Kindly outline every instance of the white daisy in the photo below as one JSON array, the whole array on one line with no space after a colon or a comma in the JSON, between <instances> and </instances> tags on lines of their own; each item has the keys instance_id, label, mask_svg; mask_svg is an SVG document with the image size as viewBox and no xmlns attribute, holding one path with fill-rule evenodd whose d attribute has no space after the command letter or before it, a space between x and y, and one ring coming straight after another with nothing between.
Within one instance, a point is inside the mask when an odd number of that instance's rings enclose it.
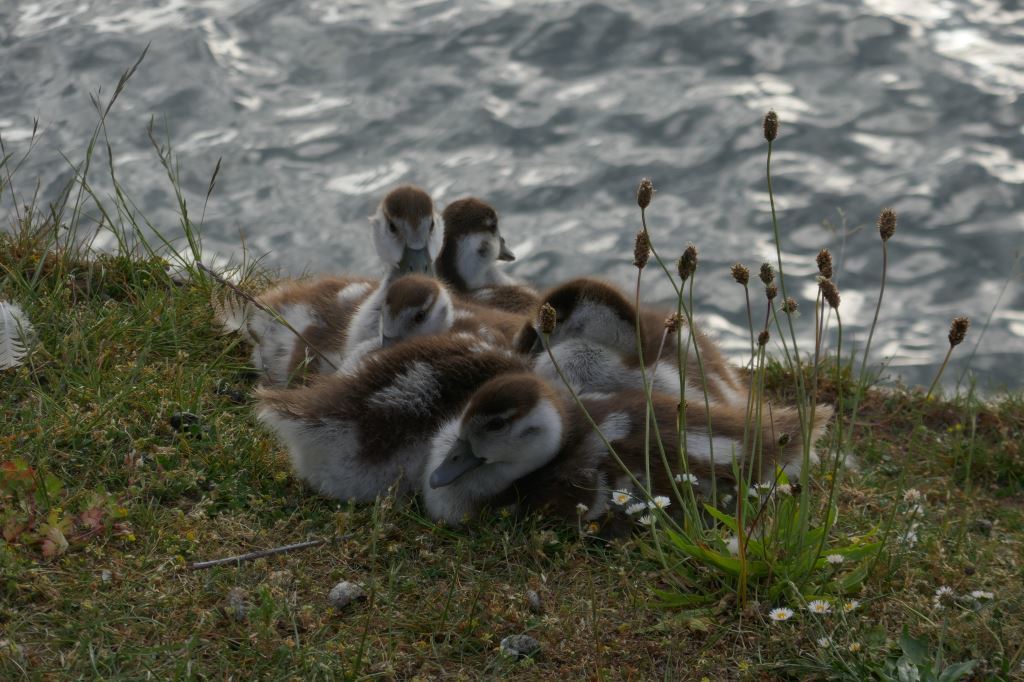
<instances>
[{"instance_id":1,"label":"white daisy","mask_svg":"<svg viewBox=\"0 0 1024 682\"><path fill-rule=\"evenodd\" d=\"M829 602L822 600L813 600L808 603L808 610L813 613L821 615L830 613L832 608Z\"/></svg>"},{"instance_id":2,"label":"white daisy","mask_svg":"<svg viewBox=\"0 0 1024 682\"><path fill-rule=\"evenodd\" d=\"M750 487L747 491L747 496L755 498L760 497L760 495L758 489L754 487Z\"/></svg>"},{"instance_id":3,"label":"white daisy","mask_svg":"<svg viewBox=\"0 0 1024 682\"><path fill-rule=\"evenodd\" d=\"M647 509L647 505L643 502L636 502L626 507L626 513L630 515L634 515L638 513Z\"/></svg>"},{"instance_id":4,"label":"white daisy","mask_svg":"<svg viewBox=\"0 0 1024 682\"><path fill-rule=\"evenodd\" d=\"M671 501L668 497L664 496L655 496L648 504L649 508L652 509L656 508L660 509L664 509L670 505Z\"/></svg>"},{"instance_id":5,"label":"white daisy","mask_svg":"<svg viewBox=\"0 0 1024 682\"><path fill-rule=\"evenodd\" d=\"M738 556L739 552L739 541L737 537L731 537L725 541L726 547L728 552L733 556Z\"/></svg>"},{"instance_id":6,"label":"white daisy","mask_svg":"<svg viewBox=\"0 0 1024 682\"><path fill-rule=\"evenodd\" d=\"M849 644L848 649L851 653L857 653L861 651L862 645L858 642L853 642Z\"/></svg>"},{"instance_id":7,"label":"white daisy","mask_svg":"<svg viewBox=\"0 0 1024 682\"><path fill-rule=\"evenodd\" d=\"M853 611L858 608L860 604L859 600L854 599L844 602L843 607L844 612L848 613Z\"/></svg>"},{"instance_id":8,"label":"white daisy","mask_svg":"<svg viewBox=\"0 0 1024 682\"><path fill-rule=\"evenodd\" d=\"M820 647L825 648L831 645L831 639L826 636L818 639L816 644Z\"/></svg>"},{"instance_id":9,"label":"white daisy","mask_svg":"<svg viewBox=\"0 0 1024 682\"><path fill-rule=\"evenodd\" d=\"M975 590L970 593L971 597L978 599L983 599L990 600L994 599L994 595L991 591Z\"/></svg>"},{"instance_id":10,"label":"white daisy","mask_svg":"<svg viewBox=\"0 0 1024 682\"><path fill-rule=\"evenodd\" d=\"M790 608L780 607L771 610L769 613L769 617L774 621L779 622L785 621L791 618L795 614Z\"/></svg>"},{"instance_id":11,"label":"white daisy","mask_svg":"<svg viewBox=\"0 0 1024 682\"><path fill-rule=\"evenodd\" d=\"M937 609L942 609L948 604L954 602L956 597L954 590L947 586L941 586L936 591L933 597L933 606Z\"/></svg>"},{"instance_id":12,"label":"white daisy","mask_svg":"<svg viewBox=\"0 0 1024 682\"><path fill-rule=\"evenodd\" d=\"M906 490L903 495L903 500L907 502L918 502L921 498L921 494L919 490L912 488Z\"/></svg>"},{"instance_id":13,"label":"white daisy","mask_svg":"<svg viewBox=\"0 0 1024 682\"><path fill-rule=\"evenodd\" d=\"M589 507L585 504L581 503L577 503L576 508L577 514L581 516L585 514L589 511Z\"/></svg>"},{"instance_id":14,"label":"white daisy","mask_svg":"<svg viewBox=\"0 0 1024 682\"><path fill-rule=\"evenodd\" d=\"M776 488L777 494L788 495L786 496L792 495L792 487L789 483L779 484Z\"/></svg>"},{"instance_id":15,"label":"white daisy","mask_svg":"<svg viewBox=\"0 0 1024 682\"><path fill-rule=\"evenodd\" d=\"M826 562L833 565L838 565L844 563L844 557L839 554L830 554L826 556Z\"/></svg>"},{"instance_id":16,"label":"white daisy","mask_svg":"<svg viewBox=\"0 0 1024 682\"><path fill-rule=\"evenodd\" d=\"M654 519L650 514L645 514L637 519L637 522L645 526L652 526L654 523Z\"/></svg>"},{"instance_id":17,"label":"white daisy","mask_svg":"<svg viewBox=\"0 0 1024 682\"><path fill-rule=\"evenodd\" d=\"M627 504L632 498L628 491L624 489L614 490L611 498L613 503L620 506Z\"/></svg>"},{"instance_id":18,"label":"white daisy","mask_svg":"<svg viewBox=\"0 0 1024 682\"><path fill-rule=\"evenodd\" d=\"M763 493L769 492L772 488L772 483L763 482L755 484L754 488Z\"/></svg>"},{"instance_id":19,"label":"white daisy","mask_svg":"<svg viewBox=\"0 0 1024 682\"><path fill-rule=\"evenodd\" d=\"M676 474L674 478L677 483L681 483L685 482L689 483L694 486L699 485L699 480L697 476L693 474L689 473L683 474Z\"/></svg>"}]
</instances>

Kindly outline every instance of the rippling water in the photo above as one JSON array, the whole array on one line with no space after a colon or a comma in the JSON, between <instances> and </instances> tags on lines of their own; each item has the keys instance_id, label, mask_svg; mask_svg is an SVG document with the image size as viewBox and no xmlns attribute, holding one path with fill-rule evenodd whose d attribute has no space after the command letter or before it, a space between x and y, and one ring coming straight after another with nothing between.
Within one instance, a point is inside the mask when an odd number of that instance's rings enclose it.
<instances>
[{"instance_id":1,"label":"rippling water","mask_svg":"<svg viewBox=\"0 0 1024 682\"><path fill-rule=\"evenodd\" d=\"M241 238L283 271L372 271L365 219L384 190L401 181L422 184L442 203L470 193L489 198L501 212L504 233L519 257L510 272L541 286L575 275L596 273L626 284L634 280L630 249L639 218L633 195L638 179L649 174L660 189L650 212L652 231L663 253L675 255L691 240L701 248L697 309L737 358L748 345L742 290L729 278L728 265L773 258L759 118L773 107L784 121L773 163L786 262L809 327L815 252L826 245L836 253L846 339L864 343L880 276L880 246L873 224L880 208L892 204L900 213L900 228L890 247L890 278L873 355L911 383L929 380L944 352L949 318L967 312L976 324L957 359L965 361L1024 241L1024 6L1019 0L798 2L594 2L246 0L6 0L0 4L0 133L10 149L24 149L36 115L45 133L21 175L44 179L43 192L53 194L69 173L57 150L79 159L96 119L87 95L102 86L106 94L148 42L151 51L108 120L117 169L136 202L159 227L175 230L174 197L144 133L151 114L167 122L192 207L201 203L217 157L224 161L203 229L206 249L237 258ZM1024 285L1014 276L973 363L984 385L1024 386ZM670 290L666 285L650 287L648 301L668 301Z\"/></svg>"}]
</instances>

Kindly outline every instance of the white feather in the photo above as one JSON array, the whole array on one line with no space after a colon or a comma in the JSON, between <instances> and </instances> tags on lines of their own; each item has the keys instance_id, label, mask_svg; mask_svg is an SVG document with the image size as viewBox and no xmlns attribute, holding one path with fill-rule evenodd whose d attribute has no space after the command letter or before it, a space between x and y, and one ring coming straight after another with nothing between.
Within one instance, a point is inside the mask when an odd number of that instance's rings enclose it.
<instances>
[{"instance_id":1,"label":"white feather","mask_svg":"<svg viewBox=\"0 0 1024 682\"><path fill-rule=\"evenodd\" d=\"M0 301L0 370L16 367L22 364L29 351L29 347L34 336L34 331L31 323L18 305L12 302Z\"/></svg>"}]
</instances>

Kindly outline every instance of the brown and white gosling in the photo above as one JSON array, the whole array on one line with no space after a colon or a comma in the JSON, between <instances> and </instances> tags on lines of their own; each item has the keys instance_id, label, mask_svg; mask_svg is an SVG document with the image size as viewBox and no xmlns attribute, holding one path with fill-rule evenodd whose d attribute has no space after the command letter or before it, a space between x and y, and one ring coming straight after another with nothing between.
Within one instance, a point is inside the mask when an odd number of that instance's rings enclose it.
<instances>
[{"instance_id":1,"label":"brown and white gosling","mask_svg":"<svg viewBox=\"0 0 1024 682\"><path fill-rule=\"evenodd\" d=\"M341 371L349 374L367 354L412 338L450 333L455 336L471 340L475 339L504 348L510 348L526 317L453 299L447 287L440 281L423 275L412 274L401 277L391 282L386 289L380 315L380 334L349 350Z\"/></svg>"},{"instance_id":2,"label":"brown and white gosling","mask_svg":"<svg viewBox=\"0 0 1024 682\"><path fill-rule=\"evenodd\" d=\"M481 342L446 336L416 338L367 356L353 375L323 375L307 387L258 389L258 418L275 433L287 449L295 474L322 495L343 500L370 501L394 486L399 494L419 486L429 441L442 423L458 414L476 389L501 373L525 371L525 361L509 351L496 349Z\"/></svg>"},{"instance_id":3,"label":"brown and white gosling","mask_svg":"<svg viewBox=\"0 0 1024 682\"><path fill-rule=\"evenodd\" d=\"M515 313L532 313L538 303L537 291L516 282L497 267L497 261L512 261L516 258L500 233L497 213L493 207L480 199L470 197L457 200L448 205L442 214L444 223L444 243L435 264L436 274L463 298L491 307Z\"/></svg>"},{"instance_id":4,"label":"brown and white gosling","mask_svg":"<svg viewBox=\"0 0 1024 682\"><path fill-rule=\"evenodd\" d=\"M260 296L260 300L301 333L326 357L326 361L271 315L259 310L251 310L242 332L253 346L252 365L262 373L264 382L271 385L285 385L312 375L332 371L344 363L350 335L360 336L356 343L376 334L379 317L379 297L370 297L380 291L378 281L370 278L323 276L278 284ZM393 189L385 195L370 222L376 254L386 273L385 282L409 272L430 272L433 260L439 253L444 237L430 196L418 187L408 185Z\"/></svg>"},{"instance_id":5,"label":"brown and white gosling","mask_svg":"<svg viewBox=\"0 0 1024 682\"><path fill-rule=\"evenodd\" d=\"M556 326L548 341L558 364L576 391L614 391L642 387L636 329L636 307L617 288L606 282L592 278L578 278L554 287L541 297L541 302L550 304L556 311ZM726 360L713 340L698 330L695 337L702 361L698 363L691 346L686 363L686 382L689 396L700 395L706 382L709 402L746 406L748 392L735 369ZM640 334L644 365L649 368L655 363L664 334L667 314L641 308L640 315ZM679 365L675 333L666 336L655 375L647 377L655 389L675 393L679 387ZM541 342L534 319L521 330L516 346L517 351L535 355L537 373L557 381L558 376ZM683 320L682 339L684 352L689 342L689 331Z\"/></svg>"},{"instance_id":6,"label":"brown and white gosling","mask_svg":"<svg viewBox=\"0 0 1024 682\"><path fill-rule=\"evenodd\" d=\"M490 380L475 392L462 414L445 425L434 438L421 486L427 514L435 520L457 525L486 507L513 505L523 510L542 509L567 520L602 520L614 508L613 493L632 504L648 500L611 456L578 407L536 375L509 373ZM705 408L696 402L685 407L688 427L685 434L689 479L678 465L669 473L662 463L651 427L651 495L671 497L674 477L677 486L696 484L695 492L709 491L712 479L733 489L732 458L743 462L744 412L729 406L713 406L711 416L713 438L708 439ZM612 395L584 398L584 405L627 468L640 481L645 482L644 438L646 403L642 391L628 391ZM764 448L751 477L753 481L773 481L776 463L792 478L799 475L802 450L800 422L794 409L775 409L759 433ZM679 444L675 428L677 400L668 396L654 393L654 413L669 460L675 462ZM822 434L832 409L819 405L812 436L814 441Z\"/></svg>"}]
</instances>

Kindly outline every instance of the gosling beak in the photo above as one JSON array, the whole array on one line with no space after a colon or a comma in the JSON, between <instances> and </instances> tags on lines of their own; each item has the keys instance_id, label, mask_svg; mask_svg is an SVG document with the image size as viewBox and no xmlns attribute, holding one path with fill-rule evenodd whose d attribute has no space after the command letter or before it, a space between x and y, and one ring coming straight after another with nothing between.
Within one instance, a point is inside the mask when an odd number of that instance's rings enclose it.
<instances>
[{"instance_id":1,"label":"gosling beak","mask_svg":"<svg viewBox=\"0 0 1024 682\"><path fill-rule=\"evenodd\" d=\"M502 237L500 240L500 248L498 256L498 260L505 261L513 261L516 259L515 255L505 242L505 241Z\"/></svg>"},{"instance_id":2,"label":"gosling beak","mask_svg":"<svg viewBox=\"0 0 1024 682\"><path fill-rule=\"evenodd\" d=\"M402 257L397 267L399 274L422 273L433 275L433 263L427 248L415 249L405 247Z\"/></svg>"},{"instance_id":3,"label":"gosling beak","mask_svg":"<svg viewBox=\"0 0 1024 682\"><path fill-rule=\"evenodd\" d=\"M485 463L483 459L476 457L469 442L459 438L448 453L444 460L431 474L429 484L434 489L450 485L464 475Z\"/></svg>"}]
</instances>

